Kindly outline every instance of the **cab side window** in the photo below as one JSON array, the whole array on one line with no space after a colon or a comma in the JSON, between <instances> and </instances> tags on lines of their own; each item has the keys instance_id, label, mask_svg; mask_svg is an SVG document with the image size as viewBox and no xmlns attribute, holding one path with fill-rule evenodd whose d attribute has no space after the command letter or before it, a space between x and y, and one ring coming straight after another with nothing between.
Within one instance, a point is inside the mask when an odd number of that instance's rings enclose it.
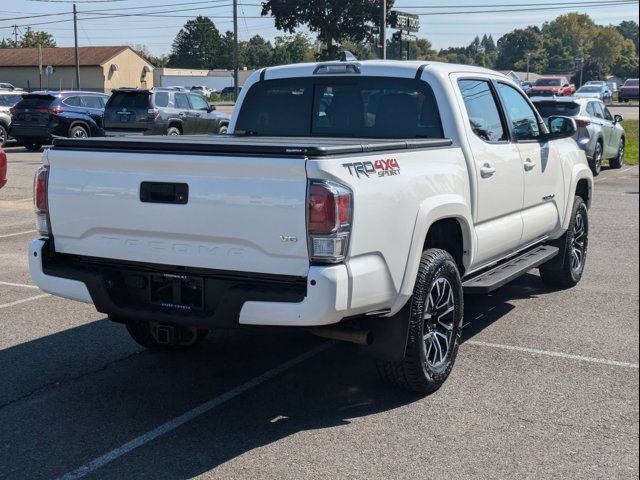
<instances>
[{"instance_id":1,"label":"cab side window","mask_svg":"<svg viewBox=\"0 0 640 480\"><path fill-rule=\"evenodd\" d=\"M517 140L537 140L541 134L537 115L533 109L518 90L506 84L499 83L498 88L509 117L514 132Z\"/></svg>"},{"instance_id":2,"label":"cab side window","mask_svg":"<svg viewBox=\"0 0 640 480\"><path fill-rule=\"evenodd\" d=\"M499 142L508 140L508 136L502 120L496 99L488 81L482 80L461 80L458 82L468 116L471 128L475 135L487 142Z\"/></svg>"},{"instance_id":3,"label":"cab side window","mask_svg":"<svg viewBox=\"0 0 640 480\"><path fill-rule=\"evenodd\" d=\"M85 96L83 97L82 97L85 107L95 109L101 109L103 108L103 104L100 97L96 96Z\"/></svg>"}]
</instances>

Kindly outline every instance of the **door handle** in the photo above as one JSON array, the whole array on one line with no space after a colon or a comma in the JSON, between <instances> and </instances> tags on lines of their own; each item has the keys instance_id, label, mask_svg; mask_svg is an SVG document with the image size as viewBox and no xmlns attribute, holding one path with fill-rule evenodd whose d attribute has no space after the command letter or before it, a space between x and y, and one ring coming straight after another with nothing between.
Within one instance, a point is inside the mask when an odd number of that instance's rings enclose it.
<instances>
[{"instance_id":1,"label":"door handle","mask_svg":"<svg viewBox=\"0 0 640 480\"><path fill-rule=\"evenodd\" d=\"M180 112L178 115L178 116L183 117L187 116L186 115L186 113L184 112Z\"/></svg>"},{"instance_id":2,"label":"door handle","mask_svg":"<svg viewBox=\"0 0 640 480\"><path fill-rule=\"evenodd\" d=\"M530 158L527 158L524 163L524 167L525 171L530 171L534 169L536 165L535 161L534 163Z\"/></svg>"},{"instance_id":3,"label":"door handle","mask_svg":"<svg viewBox=\"0 0 640 480\"><path fill-rule=\"evenodd\" d=\"M488 163L485 163L480 169L480 171L482 178L488 178L494 175L496 171L497 170Z\"/></svg>"}]
</instances>

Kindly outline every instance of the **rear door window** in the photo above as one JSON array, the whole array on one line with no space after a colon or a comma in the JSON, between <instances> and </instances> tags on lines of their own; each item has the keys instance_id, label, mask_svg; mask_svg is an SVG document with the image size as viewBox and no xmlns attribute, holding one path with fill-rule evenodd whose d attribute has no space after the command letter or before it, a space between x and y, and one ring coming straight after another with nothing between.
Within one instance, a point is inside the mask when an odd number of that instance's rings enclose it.
<instances>
[{"instance_id":1,"label":"rear door window","mask_svg":"<svg viewBox=\"0 0 640 480\"><path fill-rule=\"evenodd\" d=\"M189 102L188 95L184 93L176 93L175 96L175 107L178 109L183 109L187 110L191 109L190 103Z\"/></svg>"},{"instance_id":2,"label":"rear door window","mask_svg":"<svg viewBox=\"0 0 640 480\"><path fill-rule=\"evenodd\" d=\"M73 96L67 98L63 100L63 103L68 106L75 107L81 107L83 106L82 102L82 98L79 96Z\"/></svg>"},{"instance_id":3,"label":"rear door window","mask_svg":"<svg viewBox=\"0 0 640 480\"><path fill-rule=\"evenodd\" d=\"M103 108L103 104L101 98L98 96L84 96L82 98L85 107L93 109L101 109Z\"/></svg>"},{"instance_id":4,"label":"rear door window","mask_svg":"<svg viewBox=\"0 0 640 480\"><path fill-rule=\"evenodd\" d=\"M0 106L9 107L11 107L18 103L22 98L21 95L0 95Z\"/></svg>"},{"instance_id":5,"label":"rear door window","mask_svg":"<svg viewBox=\"0 0 640 480\"><path fill-rule=\"evenodd\" d=\"M601 103L596 102L592 102L592 107L594 111L594 116L597 118L604 119L604 111Z\"/></svg>"},{"instance_id":6,"label":"rear door window","mask_svg":"<svg viewBox=\"0 0 640 480\"><path fill-rule=\"evenodd\" d=\"M468 116L471 128L475 135L487 142L499 142L508 140L507 132L502 120L496 99L490 85L489 81L470 79L468 80L461 80L458 82Z\"/></svg>"}]
</instances>

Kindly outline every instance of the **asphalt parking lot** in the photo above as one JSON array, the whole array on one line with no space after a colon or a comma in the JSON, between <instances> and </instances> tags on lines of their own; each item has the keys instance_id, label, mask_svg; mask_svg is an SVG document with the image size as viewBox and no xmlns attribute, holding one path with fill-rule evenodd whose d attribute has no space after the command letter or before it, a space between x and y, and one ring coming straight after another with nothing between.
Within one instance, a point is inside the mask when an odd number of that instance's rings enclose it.
<instances>
[{"instance_id":1,"label":"asphalt parking lot","mask_svg":"<svg viewBox=\"0 0 640 480\"><path fill-rule=\"evenodd\" d=\"M9 183L0 192L0 380L0 478L184 479L477 478L638 478L639 247L638 166L604 171L596 180L587 268L581 284L569 291L548 291L534 272L488 297L467 297L465 340L450 380L436 394L423 398L395 390L379 382L369 359L347 344L331 344L301 332L239 332L224 336L212 335L195 351L179 354L152 353L132 342L122 325L112 323L90 306L47 296L31 285L25 249L34 236L30 186L41 155L9 147Z\"/></svg>"}]
</instances>

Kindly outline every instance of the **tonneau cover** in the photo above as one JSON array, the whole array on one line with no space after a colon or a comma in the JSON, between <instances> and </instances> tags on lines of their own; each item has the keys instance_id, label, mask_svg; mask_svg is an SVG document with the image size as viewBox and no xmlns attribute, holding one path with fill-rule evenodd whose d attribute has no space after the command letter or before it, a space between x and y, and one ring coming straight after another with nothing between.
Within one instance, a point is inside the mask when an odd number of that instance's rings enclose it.
<instances>
[{"instance_id":1,"label":"tonneau cover","mask_svg":"<svg viewBox=\"0 0 640 480\"><path fill-rule=\"evenodd\" d=\"M212 135L196 136L137 136L106 138L93 138L75 139L59 138L54 140L54 149L92 150L109 151L116 150L139 151L156 151L178 153L192 153L250 155L264 155L324 157L334 155L356 154L360 153L417 149L452 146L451 139L371 139L307 137L279 137Z\"/></svg>"}]
</instances>

